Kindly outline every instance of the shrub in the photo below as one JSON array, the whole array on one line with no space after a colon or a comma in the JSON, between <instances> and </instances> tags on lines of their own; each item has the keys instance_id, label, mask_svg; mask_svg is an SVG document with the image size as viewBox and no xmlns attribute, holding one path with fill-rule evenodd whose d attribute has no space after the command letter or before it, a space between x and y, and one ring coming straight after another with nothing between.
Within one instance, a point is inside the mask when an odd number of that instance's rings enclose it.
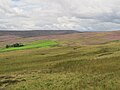
<instances>
[{"instance_id":1,"label":"shrub","mask_svg":"<svg viewBox=\"0 0 120 90\"><path fill-rule=\"evenodd\" d=\"M20 47L24 46L24 45L20 43L16 43L11 45L6 45L6 48L16 47Z\"/></svg>"}]
</instances>

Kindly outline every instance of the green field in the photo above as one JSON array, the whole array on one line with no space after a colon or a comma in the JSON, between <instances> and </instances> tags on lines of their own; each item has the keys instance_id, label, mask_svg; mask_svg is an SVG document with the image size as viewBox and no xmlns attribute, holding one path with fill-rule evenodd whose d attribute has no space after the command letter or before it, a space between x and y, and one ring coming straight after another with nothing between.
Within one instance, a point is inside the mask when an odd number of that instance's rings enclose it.
<instances>
[{"instance_id":1,"label":"green field","mask_svg":"<svg viewBox=\"0 0 120 90\"><path fill-rule=\"evenodd\" d=\"M16 48L4 49L0 51L0 90L120 90L120 42L115 42L115 41L104 44L97 45L93 45L71 46L67 46L59 45L58 47L58 42L50 40L46 41L37 41L27 45L24 47ZM40 47L45 47L43 48Z\"/></svg>"},{"instance_id":2,"label":"green field","mask_svg":"<svg viewBox=\"0 0 120 90\"><path fill-rule=\"evenodd\" d=\"M37 48L48 47L53 46L59 44L55 41L49 40L43 40L39 41L33 42L22 47L18 47L6 48L2 48L1 47L0 52L11 51L19 50L30 49Z\"/></svg>"}]
</instances>

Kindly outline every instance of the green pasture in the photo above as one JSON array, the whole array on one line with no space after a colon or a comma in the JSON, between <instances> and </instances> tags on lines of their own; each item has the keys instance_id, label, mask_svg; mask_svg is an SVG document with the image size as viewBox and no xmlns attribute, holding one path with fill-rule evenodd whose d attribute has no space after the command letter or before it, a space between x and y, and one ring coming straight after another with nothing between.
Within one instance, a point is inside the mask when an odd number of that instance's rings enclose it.
<instances>
[{"instance_id":1,"label":"green pasture","mask_svg":"<svg viewBox=\"0 0 120 90\"><path fill-rule=\"evenodd\" d=\"M1 47L0 52L10 51L19 50L30 49L37 48L48 47L56 45L57 45L59 44L55 41L51 40L40 40L42 41L37 41L27 44L26 45L22 47L18 47L6 48L2 48Z\"/></svg>"}]
</instances>

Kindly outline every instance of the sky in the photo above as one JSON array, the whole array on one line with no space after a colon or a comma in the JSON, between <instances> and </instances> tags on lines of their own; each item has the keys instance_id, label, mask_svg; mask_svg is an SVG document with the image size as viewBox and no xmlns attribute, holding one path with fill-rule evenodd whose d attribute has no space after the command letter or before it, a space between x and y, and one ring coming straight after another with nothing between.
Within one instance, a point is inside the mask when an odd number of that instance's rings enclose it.
<instances>
[{"instance_id":1,"label":"sky","mask_svg":"<svg viewBox=\"0 0 120 90\"><path fill-rule=\"evenodd\" d=\"M103 31L120 30L120 0L0 0L0 30L70 30L89 31Z\"/></svg>"}]
</instances>

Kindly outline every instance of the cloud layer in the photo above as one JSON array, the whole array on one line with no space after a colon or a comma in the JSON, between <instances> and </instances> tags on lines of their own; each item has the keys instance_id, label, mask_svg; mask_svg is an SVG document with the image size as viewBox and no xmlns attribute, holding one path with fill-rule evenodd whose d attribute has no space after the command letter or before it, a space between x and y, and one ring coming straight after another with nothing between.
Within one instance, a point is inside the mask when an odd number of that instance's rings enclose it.
<instances>
[{"instance_id":1,"label":"cloud layer","mask_svg":"<svg viewBox=\"0 0 120 90\"><path fill-rule=\"evenodd\" d=\"M120 29L120 4L119 6L120 0L70 0L72 1L68 0L0 0L0 30L49 30L60 30L64 29L67 30L71 29L71 30L90 31L101 31L116 30Z\"/></svg>"}]
</instances>

